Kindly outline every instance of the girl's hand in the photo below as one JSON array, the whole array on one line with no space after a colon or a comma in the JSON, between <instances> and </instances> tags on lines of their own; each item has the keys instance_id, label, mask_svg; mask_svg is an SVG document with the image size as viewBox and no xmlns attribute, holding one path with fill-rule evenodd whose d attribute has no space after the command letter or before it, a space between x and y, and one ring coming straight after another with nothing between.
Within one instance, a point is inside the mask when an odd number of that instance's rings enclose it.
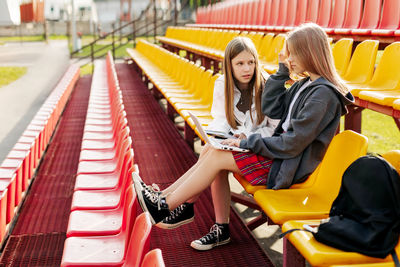
<instances>
[{"instance_id":1,"label":"girl's hand","mask_svg":"<svg viewBox=\"0 0 400 267\"><path fill-rule=\"evenodd\" d=\"M283 48L279 53L278 57L279 63L282 63L287 64L286 62L288 57L286 53L286 48Z\"/></svg>"},{"instance_id":2,"label":"girl's hand","mask_svg":"<svg viewBox=\"0 0 400 267\"><path fill-rule=\"evenodd\" d=\"M240 146L240 143L241 139L225 139L227 140L223 140L221 143L221 144L233 146L238 147Z\"/></svg>"},{"instance_id":3,"label":"girl's hand","mask_svg":"<svg viewBox=\"0 0 400 267\"><path fill-rule=\"evenodd\" d=\"M234 138L235 137L239 139L242 140L247 138L245 134L243 133L239 133L241 134L234 134Z\"/></svg>"}]
</instances>

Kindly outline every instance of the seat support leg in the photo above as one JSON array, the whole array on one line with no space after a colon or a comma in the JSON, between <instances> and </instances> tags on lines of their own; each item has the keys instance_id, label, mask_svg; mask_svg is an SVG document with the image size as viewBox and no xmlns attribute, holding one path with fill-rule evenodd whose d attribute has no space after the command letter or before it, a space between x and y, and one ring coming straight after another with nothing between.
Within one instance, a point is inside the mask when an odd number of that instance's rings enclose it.
<instances>
[{"instance_id":1,"label":"seat support leg","mask_svg":"<svg viewBox=\"0 0 400 267\"><path fill-rule=\"evenodd\" d=\"M356 106L354 105L350 105L352 106L348 106L349 113L346 115L345 120L345 124L344 126L345 130L351 130L361 133L361 122L362 124L361 118L363 107Z\"/></svg>"},{"instance_id":2,"label":"seat support leg","mask_svg":"<svg viewBox=\"0 0 400 267\"><path fill-rule=\"evenodd\" d=\"M283 267L289 267L296 266L300 267L305 266L305 260L304 258L291 243L286 239L288 238L284 238L283 243Z\"/></svg>"}]
</instances>

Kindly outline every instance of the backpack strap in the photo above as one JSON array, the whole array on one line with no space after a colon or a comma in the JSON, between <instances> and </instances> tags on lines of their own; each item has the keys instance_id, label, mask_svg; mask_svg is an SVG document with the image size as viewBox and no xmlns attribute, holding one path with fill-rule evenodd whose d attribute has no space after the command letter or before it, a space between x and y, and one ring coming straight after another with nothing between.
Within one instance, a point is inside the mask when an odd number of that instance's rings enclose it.
<instances>
[{"instance_id":1,"label":"backpack strap","mask_svg":"<svg viewBox=\"0 0 400 267\"><path fill-rule=\"evenodd\" d=\"M291 233L295 231L306 231L312 233L313 233L313 232L307 229L295 228L293 229L291 229L285 232L282 233L277 237L282 238L286 236L286 235ZM396 267L400 267L400 266L396 266Z\"/></svg>"},{"instance_id":2,"label":"backpack strap","mask_svg":"<svg viewBox=\"0 0 400 267\"><path fill-rule=\"evenodd\" d=\"M393 251L391 253L393 260L393 261L395 265L395 267L400 267L400 263L396 252L394 248Z\"/></svg>"}]
</instances>

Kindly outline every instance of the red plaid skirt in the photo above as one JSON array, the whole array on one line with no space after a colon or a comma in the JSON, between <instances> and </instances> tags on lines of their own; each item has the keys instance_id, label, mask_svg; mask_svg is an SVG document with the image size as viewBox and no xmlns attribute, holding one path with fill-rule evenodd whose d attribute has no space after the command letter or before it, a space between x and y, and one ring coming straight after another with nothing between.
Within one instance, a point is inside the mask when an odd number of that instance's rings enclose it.
<instances>
[{"instance_id":1,"label":"red plaid skirt","mask_svg":"<svg viewBox=\"0 0 400 267\"><path fill-rule=\"evenodd\" d=\"M268 176L273 162L273 160L254 153L246 153L233 151L232 153L236 163L241 172L242 176L253 185L266 185Z\"/></svg>"}]
</instances>

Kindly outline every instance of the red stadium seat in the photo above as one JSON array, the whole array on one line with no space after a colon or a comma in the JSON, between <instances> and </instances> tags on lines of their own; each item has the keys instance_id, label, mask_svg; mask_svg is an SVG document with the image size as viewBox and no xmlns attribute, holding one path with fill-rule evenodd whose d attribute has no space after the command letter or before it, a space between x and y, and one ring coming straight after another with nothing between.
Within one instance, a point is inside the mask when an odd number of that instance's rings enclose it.
<instances>
[{"instance_id":1,"label":"red stadium seat","mask_svg":"<svg viewBox=\"0 0 400 267\"><path fill-rule=\"evenodd\" d=\"M378 29L372 30L371 34L373 35L382 36L393 36L395 32L396 29L399 29L400 25L400 1L396 0L386 0L383 2L382 13L381 18L379 24Z\"/></svg>"},{"instance_id":2,"label":"red stadium seat","mask_svg":"<svg viewBox=\"0 0 400 267\"><path fill-rule=\"evenodd\" d=\"M368 35L370 34L372 29L376 29L378 26L379 20L381 13L381 0L365 0L364 5L364 9L362 18L360 24L359 29L354 29L350 32L353 34L360 35Z\"/></svg>"},{"instance_id":3,"label":"red stadium seat","mask_svg":"<svg viewBox=\"0 0 400 267\"><path fill-rule=\"evenodd\" d=\"M147 253L143 259L141 266L142 267L165 267L165 264L163 258L162 253L160 249L153 249Z\"/></svg>"},{"instance_id":4,"label":"red stadium seat","mask_svg":"<svg viewBox=\"0 0 400 267\"><path fill-rule=\"evenodd\" d=\"M319 10L316 23L322 27L326 27L329 25L331 10L332 5L332 1L330 0L322 0L320 1Z\"/></svg>"},{"instance_id":5,"label":"red stadium seat","mask_svg":"<svg viewBox=\"0 0 400 267\"><path fill-rule=\"evenodd\" d=\"M137 217L133 227L131 226L133 223L129 222L130 226L125 231L113 236L79 237L70 237L65 240L63 255L61 265L62 267L71 266L122 266L127 259L125 266L140 266L140 262L148 247L146 247L151 229L151 225L150 218L148 213L143 213ZM136 250L134 255L131 254L130 250Z\"/></svg>"},{"instance_id":6,"label":"red stadium seat","mask_svg":"<svg viewBox=\"0 0 400 267\"><path fill-rule=\"evenodd\" d=\"M131 184L127 189L123 203L116 209L108 210L83 210L85 211L77 210L70 213L70 214L67 232L67 237L76 236L94 236L115 235L123 231L125 231L128 226L127 222L131 221L131 215L133 220L136 217L137 205L136 193Z\"/></svg>"},{"instance_id":7,"label":"red stadium seat","mask_svg":"<svg viewBox=\"0 0 400 267\"><path fill-rule=\"evenodd\" d=\"M352 29L355 29L359 27L361 17L361 13L363 4L363 0L349 0L347 6L345 18L343 23L342 28L336 29L335 28L334 33L339 34L350 34Z\"/></svg>"},{"instance_id":8,"label":"red stadium seat","mask_svg":"<svg viewBox=\"0 0 400 267\"><path fill-rule=\"evenodd\" d=\"M307 22L313 22L315 23L317 21L319 5L319 1L317 0L309 0L307 7L306 23Z\"/></svg>"}]
</instances>

